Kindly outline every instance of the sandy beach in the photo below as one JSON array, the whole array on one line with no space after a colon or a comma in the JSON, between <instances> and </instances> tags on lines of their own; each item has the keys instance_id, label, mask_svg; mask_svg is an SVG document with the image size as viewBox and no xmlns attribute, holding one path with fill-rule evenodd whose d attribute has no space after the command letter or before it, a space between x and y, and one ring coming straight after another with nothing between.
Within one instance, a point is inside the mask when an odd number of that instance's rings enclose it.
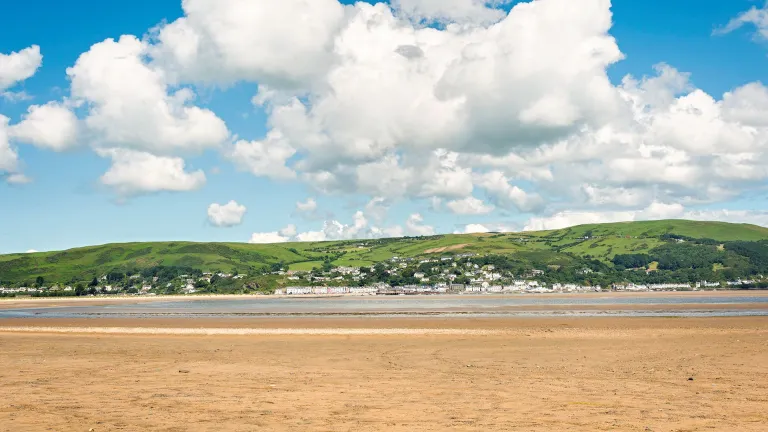
<instances>
[{"instance_id":1,"label":"sandy beach","mask_svg":"<svg viewBox=\"0 0 768 432\"><path fill-rule=\"evenodd\" d=\"M213 320L148 319L0 320L0 392L0 431L74 430L115 431L241 431L264 430L349 431L439 431L450 430L475 431L764 431L768 418L768 317L732 318L431 319L337 319ZM198 334L173 330L198 329ZM218 328L208 335L199 332Z\"/></svg>"}]
</instances>

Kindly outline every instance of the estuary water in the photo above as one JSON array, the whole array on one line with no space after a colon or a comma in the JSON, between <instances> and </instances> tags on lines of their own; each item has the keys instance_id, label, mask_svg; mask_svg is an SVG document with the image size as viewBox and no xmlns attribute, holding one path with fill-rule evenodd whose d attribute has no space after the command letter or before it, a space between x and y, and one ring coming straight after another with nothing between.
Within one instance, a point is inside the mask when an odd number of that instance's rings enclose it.
<instances>
[{"instance_id":1,"label":"estuary water","mask_svg":"<svg viewBox=\"0 0 768 432\"><path fill-rule=\"evenodd\" d=\"M310 317L316 318L353 316L376 317L409 317L430 316L453 317L511 317L582 316L586 317L605 316L689 316L693 317L712 316L768 316L768 295L672 295L668 293L637 296L627 295L608 295L597 293L571 296L534 295L484 296L485 295L362 297L281 297L253 297L210 299L195 298L166 300L158 298L151 301L142 300L114 303L77 305L77 301L42 307L33 303L6 310L0 309L0 318L177 318Z\"/></svg>"}]
</instances>

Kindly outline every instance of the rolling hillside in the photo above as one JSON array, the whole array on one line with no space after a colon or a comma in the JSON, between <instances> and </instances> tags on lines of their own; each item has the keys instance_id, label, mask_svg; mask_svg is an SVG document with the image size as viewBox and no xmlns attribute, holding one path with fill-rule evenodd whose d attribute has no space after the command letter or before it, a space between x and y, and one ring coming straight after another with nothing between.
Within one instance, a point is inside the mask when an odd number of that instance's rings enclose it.
<instances>
[{"instance_id":1,"label":"rolling hillside","mask_svg":"<svg viewBox=\"0 0 768 432\"><path fill-rule=\"evenodd\" d=\"M34 280L38 275L49 281L86 281L114 270L127 271L159 266L187 267L205 271L218 271L254 274L279 263L295 270L311 270L327 261L336 266L368 266L393 257L413 257L454 255L463 253L513 255L519 259L554 265L566 264L576 257L594 259L608 263L618 254L635 254L644 253L666 242L661 236L670 234L699 239L705 238L720 241L749 241L768 240L768 229L753 225L674 220L575 226L563 230L501 234L441 235L430 237L257 245L234 243L205 243L169 242L114 244L81 248L58 252L0 255L0 282L17 283Z\"/></svg>"}]
</instances>

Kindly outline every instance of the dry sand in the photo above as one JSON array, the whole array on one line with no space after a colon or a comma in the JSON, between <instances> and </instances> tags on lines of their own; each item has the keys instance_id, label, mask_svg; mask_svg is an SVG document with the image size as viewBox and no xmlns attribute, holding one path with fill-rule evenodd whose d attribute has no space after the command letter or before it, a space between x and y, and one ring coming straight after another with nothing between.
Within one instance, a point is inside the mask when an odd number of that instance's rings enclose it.
<instances>
[{"instance_id":1,"label":"dry sand","mask_svg":"<svg viewBox=\"0 0 768 432\"><path fill-rule=\"evenodd\" d=\"M434 431L457 430L488 431L768 431L768 317L745 318L445 319L315 319L199 320L157 319L1 320L0 330L0 431L114 431L242 431L265 430L316 431ZM176 334L175 329L218 329L214 335ZM312 335L286 329L314 329ZM249 334L233 335L239 329L249 329Z\"/></svg>"}]
</instances>

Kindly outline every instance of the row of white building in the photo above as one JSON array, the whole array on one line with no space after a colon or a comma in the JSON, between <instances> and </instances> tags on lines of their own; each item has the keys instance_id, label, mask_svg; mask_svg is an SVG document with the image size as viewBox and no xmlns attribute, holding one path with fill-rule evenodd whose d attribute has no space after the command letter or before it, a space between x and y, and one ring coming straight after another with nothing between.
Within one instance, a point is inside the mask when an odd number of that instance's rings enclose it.
<instances>
[{"instance_id":1,"label":"row of white building","mask_svg":"<svg viewBox=\"0 0 768 432\"><path fill-rule=\"evenodd\" d=\"M693 288L695 289L704 288L716 288L721 287L721 282L715 282L701 281L693 284L687 283L675 283L653 284L614 284L612 289L619 291L665 291L682 289L685 290ZM751 285L756 283L756 281L750 280L739 280L735 281L730 281L725 283L729 286Z\"/></svg>"},{"instance_id":2,"label":"row of white building","mask_svg":"<svg viewBox=\"0 0 768 432\"><path fill-rule=\"evenodd\" d=\"M593 292L602 290L600 286L584 286L573 284L554 284L550 287L545 286L536 281L515 281L510 285L490 285L486 283L479 285L448 285L444 283L433 285L419 285L397 286L393 287L383 284L375 286L359 287L297 287L289 287L275 290L275 295L340 295L344 294L365 295L420 294L444 294L449 292L473 294L486 293L541 293L564 292Z\"/></svg>"},{"instance_id":3,"label":"row of white building","mask_svg":"<svg viewBox=\"0 0 768 432\"><path fill-rule=\"evenodd\" d=\"M631 283L627 284L614 284L613 289L617 291L644 292L642 291L660 291L680 289L691 289L691 284L687 283L676 283L654 284L638 284Z\"/></svg>"},{"instance_id":4,"label":"row of white building","mask_svg":"<svg viewBox=\"0 0 768 432\"><path fill-rule=\"evenodd\" d=\"M586 286L574 284L561 284L557 283L549 287L542 285L535 281L516 281L511 285L494 285L490 286L476 285L466 286L465 293L549 293L556 292L560 293L579 292L598 292L602 289L599 285L595 286Z\"/></svg>"},{"instance_id":5,"label":"row of white building","mask_svg":"<svg viewBox=\"0 0 768 432\"><path fill-rule=\"evenodd\" d=\"M275 295L338 295L345 294L368 295L376 295L379 289L378 287L288 287L284 289L278 289L275 291Z\"/></svg>"}]
</instances>

